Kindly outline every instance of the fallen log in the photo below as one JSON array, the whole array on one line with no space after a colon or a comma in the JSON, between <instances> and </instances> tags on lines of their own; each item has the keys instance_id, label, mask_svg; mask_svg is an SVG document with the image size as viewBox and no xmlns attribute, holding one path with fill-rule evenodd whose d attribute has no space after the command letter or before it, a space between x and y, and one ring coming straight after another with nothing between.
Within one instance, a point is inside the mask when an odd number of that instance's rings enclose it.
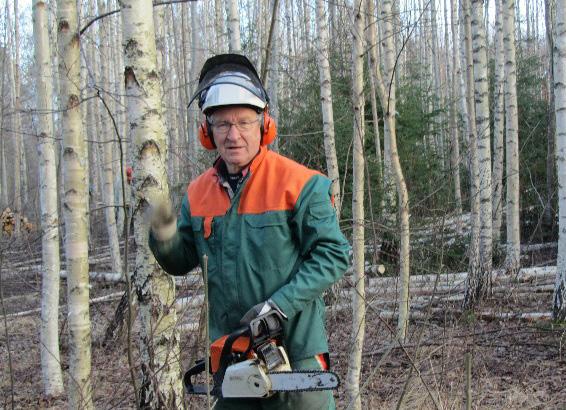
<instances>
[{"instance_id":1,"label":"fallen log","mask_svg":"<svg viewBox=\"0 0 566 410\"><path fill-rule=\"evenodd\" d=\"M117 300L122 296L123 292L117 292L111 294L95 298L89 300L89 304L93 304L110 301ZM41 312L41 308L38 308L19 312L6 315L6 318L10 319L22 317ZM67 305L60 305L60 314L63 309L67 307Z\"/></svg>"}]
</instances>

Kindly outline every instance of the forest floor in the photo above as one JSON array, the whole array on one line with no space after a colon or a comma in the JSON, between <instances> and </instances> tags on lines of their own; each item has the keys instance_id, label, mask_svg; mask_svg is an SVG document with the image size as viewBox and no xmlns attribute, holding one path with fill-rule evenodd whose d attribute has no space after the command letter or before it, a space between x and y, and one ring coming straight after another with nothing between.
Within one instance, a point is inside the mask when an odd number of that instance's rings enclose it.
<instances>
[{"instance_id":1,"label":"forest floor","mask_svg":"<svg viewBox=\"0 0 566 410\"><path fill-rule=\"evenodd\" d=\"M407 340L403 347L393 341L396 323L394 319L381 319L377 311L368 308L362 371L362 401L364 409L394 409L402 398L402 409L460 409L464 407L466 391L466 353L471 359L471 379L472 409L566 409L566 327L543 320L525 321L514 319L482 319L472 314L461 315L459 302L445 302L440 310L435 308L425 319L411 320ZM47 408L52 409L67 408L66 397L46 399L42 395L39 343L40 316L38 311L17 317L12 314L40 307L39 249L36 241L5 249L1 254L0 288L3 298L0 329L0 408ZM102 302L91 304L92 338L92 376L95 407L99 409L127 409L134 408L124 337L103 347L101 340L119 301L118 296ZM338 409L348 408L348 402L345 386L352 331L350 310L329 311L328 320L332 367L344 383L335 393ZM552 296L550 292L517 295L512 292L489 298L482 306L483 311L508 313L549 311ZM69 351L65 318L65 281L62 279L60 325L62 366L67 377ZM182 332L182 368L190 367L190 357L202 356L202 352L194 352L195 333ZM91 298L123 292L124 284L92 282ZM535 265L555 258L555 248L524 259ZM101 257L89 267L93 271L108 271L107 259ZM204 409L202 399L187 401L187 408ZM134 327L133 343L134 357L138 357L136 327ZM95 251L103 254L103 246Z\"/></svg>"}]
</instances>

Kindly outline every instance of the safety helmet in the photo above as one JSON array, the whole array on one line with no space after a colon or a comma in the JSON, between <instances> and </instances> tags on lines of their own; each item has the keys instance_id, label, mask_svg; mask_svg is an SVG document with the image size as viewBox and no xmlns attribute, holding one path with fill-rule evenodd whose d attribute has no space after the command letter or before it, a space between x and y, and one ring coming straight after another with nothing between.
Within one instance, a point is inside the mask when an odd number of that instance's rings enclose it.
<instances>
[{"instance_id":1,"label":"safety helmet","mask_svg":"<svg viewBox=\"0 0 566 410\"><path fill-rule=\"evenodd\" d=\"M203 147L209 150L216 149L208 116L217 108L225 106L247 106L255 109L258 113L263 112L260 118L261 146L268 145L274 141L277 135L276 121L268 114L269 97L253 65L245 56L236 54L223 54L209 58L205 63L200 74L198 88L189 102L189 106L198 97L198 106L206 116L205 121L199 126L198 137Z\"/></svg>"},{"instance_id":2,"label":"safety helmet","mask_svg":"<svg viewBox=\"0 0 566 410\"><path fill-rule=\"evenodd\" d=\"M209 58L205 63L200 74L198 88L192 98L191 102L198 97L198 103L199 107L205 115L209 114L215 109L223 106L238 105L250 106L259 112L264 110L269 102L269 98L253 65L245 56L236 54L223 54Z\"/></svg>"}]
</instances>

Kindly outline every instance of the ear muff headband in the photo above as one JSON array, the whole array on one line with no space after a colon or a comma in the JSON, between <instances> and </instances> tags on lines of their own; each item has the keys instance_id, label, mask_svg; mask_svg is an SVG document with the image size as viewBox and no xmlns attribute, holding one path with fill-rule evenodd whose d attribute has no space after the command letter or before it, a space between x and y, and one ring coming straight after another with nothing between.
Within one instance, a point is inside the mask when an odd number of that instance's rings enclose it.
<instances>
[{"instance_id":1,"label":"ear muff headband","mask_svg":"<svg viewBox=\"0 0 566 410\"><path fill-rule=\"evenodd\" d=\"M263 110L262 122L260 130L261 134L261 146L269 145L275 140L277 133L275 120L268 114L267 110ZM209 122L206 120L199 125L198 136L199 140L202 146L208 150L212 150L217 149L213 139L211 126Z\"/></svg>"}]
</instances>

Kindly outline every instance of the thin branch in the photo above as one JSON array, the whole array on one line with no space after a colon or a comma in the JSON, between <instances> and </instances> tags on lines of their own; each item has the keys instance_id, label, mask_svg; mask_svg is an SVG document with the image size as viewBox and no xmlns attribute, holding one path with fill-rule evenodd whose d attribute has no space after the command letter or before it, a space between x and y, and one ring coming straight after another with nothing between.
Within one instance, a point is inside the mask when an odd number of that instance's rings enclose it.
<instances>
[{"instance_id":1,"label":"thin branch","mask_svg":"<svg viewBox=\"0 0 566 410\"><path fill-rule=\"evenodd\" d=\"M102 14L92 19L80 30L79 35L83 35L86 30L93 24L97 21L117 13L121 11L121 9L117 9ZM159 2L154 2L153 5L154 7L158 6L165 5L180 3L185 3L193 1L199 1L197 0L173 0L169 1Z\"/></svg>"}]
</instances>

